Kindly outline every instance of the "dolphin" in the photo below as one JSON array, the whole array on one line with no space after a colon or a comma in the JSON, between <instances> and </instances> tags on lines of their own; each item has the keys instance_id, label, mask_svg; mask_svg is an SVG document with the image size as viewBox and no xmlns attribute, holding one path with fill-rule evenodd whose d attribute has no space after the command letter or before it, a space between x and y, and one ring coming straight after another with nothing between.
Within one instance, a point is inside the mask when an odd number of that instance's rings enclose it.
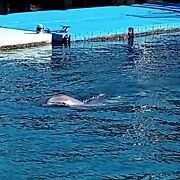
<instances>
[{"instance_id":1,"label":"dolphin","mask_svg":"<svg viewBox=\"0 0 180 180\"><path fill-rule=\"evenodd\" d=\"M85 103L79 100L74 98L67 95L61 94L56 94L58 95L54 95L48 99L46 104L49 106L67 106L71 107L76 106L83 106L84 104Z\"/></svg>"}]
</instances>

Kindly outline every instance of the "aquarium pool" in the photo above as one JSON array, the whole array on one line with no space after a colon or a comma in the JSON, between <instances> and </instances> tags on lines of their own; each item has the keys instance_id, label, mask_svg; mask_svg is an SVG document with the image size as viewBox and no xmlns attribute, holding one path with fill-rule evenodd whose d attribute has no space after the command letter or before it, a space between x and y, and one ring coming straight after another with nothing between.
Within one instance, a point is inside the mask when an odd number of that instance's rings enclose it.
<instances>
[{"instance_id":1,"label":"aquarium pool","mask_svg":"<svg viewBox=\"0 0 180 180\"><path fill-rule=\"evenodd\" d=\"M144 179L178 179L180 175L180 88L180 33L136 39L133 46L128 45L127 42L119 42L72 44L72 48L61 48L57 49L50 46L5 52L1 52L0 57L0 144L0 179L18 180L23 179L42 179L47 180L54 179ZM96 96L101 93L105 94L103 101L96 102L90 107L49 107L45 105L48 98L57 93L63 93L83 101Z\"/></svg>"}]
</instances>

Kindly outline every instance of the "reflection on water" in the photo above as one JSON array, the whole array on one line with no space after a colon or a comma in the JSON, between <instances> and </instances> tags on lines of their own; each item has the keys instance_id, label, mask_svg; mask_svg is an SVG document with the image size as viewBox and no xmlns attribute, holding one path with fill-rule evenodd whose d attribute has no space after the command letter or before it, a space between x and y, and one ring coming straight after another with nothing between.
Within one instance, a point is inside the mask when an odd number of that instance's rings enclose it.
<instances>
[{"instance_id":1,"label":"reflection on water","mask_svg":"<svg viewBox=\"0 0 180 180\"><path fill-rule=\"evenodd\" d=\"M1 161L0 174L1 179L75 179L178 179L180 158L179 144L180 138L179 134L180 96L180 59L179 34L171 34L138 39L134 39L134 43L131 47L127 42L119 42L72 44L72 48L51 48L51 46L4 52L0 56L0 121L0 139L1 143L0 152ZM93 106L78 108L63 108L43 106L48 98L56 93L63 93L81 100L93 100ZM103 101L92 98L101 93L105 94Z\"/></svg>"}]
</instances>

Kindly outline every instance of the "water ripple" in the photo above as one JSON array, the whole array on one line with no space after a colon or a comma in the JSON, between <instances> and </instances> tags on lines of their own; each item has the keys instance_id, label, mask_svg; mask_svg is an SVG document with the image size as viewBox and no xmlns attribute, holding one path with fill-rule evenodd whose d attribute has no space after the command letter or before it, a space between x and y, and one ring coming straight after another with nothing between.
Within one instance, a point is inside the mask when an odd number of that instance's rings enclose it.
<instances>
[{"instance_id":1,"label":"water ripple","mask_svg":"<svg viewBox=\"0 0 180 180\"><path fill-rule=\"evenodd\" d=\"M89 43L85 44L79 43L72 44L71 48L53 48L49 47L25 49L1 53L0 60L0 133L0 155L1 159L0 174L1 179L38 179L157 179L178 179L180 173L179 169L180 155L179 147L180 135L179 110L180 100L179 92L180 81L179 66L180 68L179 33L135 39L134 46L130 46L125 42ZM103 101L96 101L83 107L50 107L44 106L48 98L56 93L64 93L85 102L100 94L105 94Z\"/></svg>"}]
</instances>

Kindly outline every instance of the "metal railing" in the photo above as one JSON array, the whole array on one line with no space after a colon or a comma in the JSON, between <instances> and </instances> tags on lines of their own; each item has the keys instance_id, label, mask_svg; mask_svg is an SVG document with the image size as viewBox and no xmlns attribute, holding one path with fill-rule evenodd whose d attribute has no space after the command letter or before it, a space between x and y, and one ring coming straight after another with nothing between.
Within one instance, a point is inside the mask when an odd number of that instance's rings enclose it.
<instances>
[{"instance_id":1,"label":"metal railing","mask_svg":"<svg viewBox=\"0 0 180 180\"><path fill-rule=\"evenodd\" d=\"M116 36L123 36L127 35L128 29L128 27L123 27L125 28L120 27L119 29L112 29L101 31L87 32L83 33L73 34L71 36L72 41L86 41L93 38L100 38ZM150 31L152 35L154 31L154 34L159 33L163 33L167 31L171 32L171 30L179 29L180 32L180 22L177 23L160 24L156 24L147 26L139 26L133 27L134 29L134 33L137 34L141 35L142 33L142 37L144 35L149 35L148 31L149 33Z\"/></svg>"}]
</instances>

